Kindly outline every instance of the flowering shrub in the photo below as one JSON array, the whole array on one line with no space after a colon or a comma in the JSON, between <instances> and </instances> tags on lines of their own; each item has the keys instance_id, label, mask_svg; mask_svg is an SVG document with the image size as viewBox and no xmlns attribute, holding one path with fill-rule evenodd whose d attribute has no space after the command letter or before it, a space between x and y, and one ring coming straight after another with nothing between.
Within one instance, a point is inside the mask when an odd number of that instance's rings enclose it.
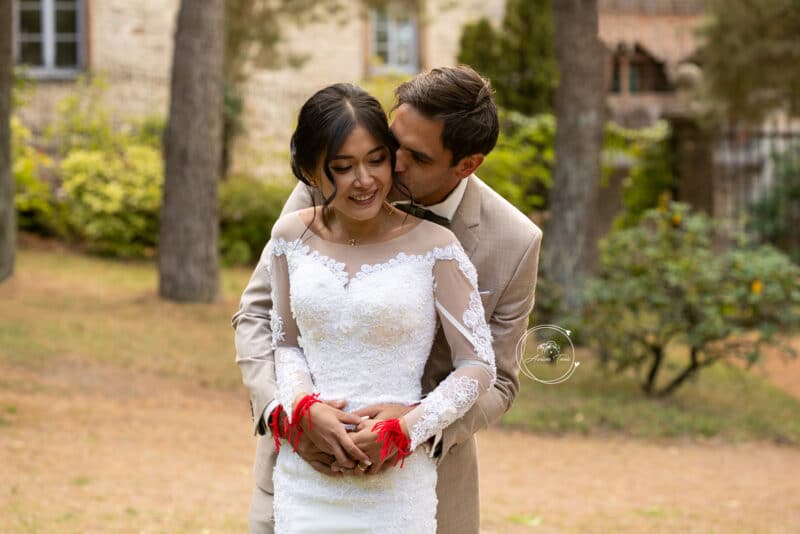
<instances>
[{"instance_id":1,"label":"flowering shrub","mask_svg":"<svg viewBox=\"0 0 800 534\"><path fill-rule=\"evenodd\" d=\"M800 326L800 269L785 255L769 245L752 246L741 236L734 236L734 245L721 253L715 245L712 221L705 215L691 213L685 204L664 202L660 208L647 211L636 226L614 232L601 243L601 267L599 276L588 283L583 317L587 335L606 363L621 371L631 368L646 371L641 387L648 395L668 395L703 368L724 358L740 358L749 364L756 362L764 345L773 344L794 355L790 347L783 345L780 335ZM681 346L686 348L681 369L664 384L658 380L669 353L672 362Z\"/></svg>"}]
</instances>

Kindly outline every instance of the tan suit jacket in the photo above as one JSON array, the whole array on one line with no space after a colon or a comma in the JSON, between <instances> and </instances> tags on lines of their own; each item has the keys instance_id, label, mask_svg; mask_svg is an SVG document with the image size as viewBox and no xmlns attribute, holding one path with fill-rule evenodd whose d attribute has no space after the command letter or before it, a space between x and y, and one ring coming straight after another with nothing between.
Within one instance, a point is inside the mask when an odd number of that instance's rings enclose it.
<instances>
[{"instance_id":1,"label":"tan suit jacket","mask_svg":"<svg viewBox=\"0 0 800 534\"><path fill-rule=\"evenodd\" d=\"M492 334L497 366L497 380L495 386L482 396L467 414L449 427L442 434L441 453L438 457L437 513L438 533L478 533L480 525L477 458L474 433L499 420L512 404L519 387L516 345L528 326L528 318L533 306L542 231L519 211L474 175L467 178L468 182L463 198L453 218L450 229L457 236L478 271L479 289ZM262 430L261 417L274 396L276 387L269 318L271 303L266 253L261 259L242 297L239 310L233 317L238 363L250 395L256 431ZM440 327L423 378L423 391L428 392L449 374L453 368L449 347ZM273 442L269 433L259 436L255 464L256 484L272 494ZM299 183L284 207L285 213L311 206L311 198L306 187Z\"/></svg>"}]
</instances>

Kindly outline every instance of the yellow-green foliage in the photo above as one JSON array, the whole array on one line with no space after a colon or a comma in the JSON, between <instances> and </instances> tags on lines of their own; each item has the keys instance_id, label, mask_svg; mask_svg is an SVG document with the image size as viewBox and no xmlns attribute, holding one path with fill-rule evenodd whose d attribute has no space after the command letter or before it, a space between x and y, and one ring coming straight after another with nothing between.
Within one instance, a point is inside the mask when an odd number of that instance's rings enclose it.
<instances>
[{"instance_id":1,"label":"yellow-green foliage","mask_svg":"<svg viewBox=\"0 0 800 534\"><path fill-rule=\"evenodd\" d=\"M64 229L63 211L54 200L51 184L40 177L44 174L51 173L54 163L48 155L33 146L31 131L27 129L17 117L12 116L11 121L12 143L12 173L15 183L14 203L20 228L45 234L62 233Z\"/></svg>"},{"instance_id":2,"label":"yellow-green foliage","mask_svg":"<svg viewBox=\"0 0 800 534\"><path fill-rule=\"evenodd\" d=\"M122 256L135 256L145 254L155 246L158 233L158 216L161 203L161 190L163 182L163 165L159 151L148 146L133 145L122 148L118 152L95 150L73 150L63 161L60 166L64 204L68 207L68 221L71 231L86 242L92 251Z\"/></svg>"},{"instance_id":3,"label":"yellow-green foliage","mask_svg":"<svg viewBox=\"0 0 800 534\"><path fill-rule=\"evenodd\" d=\"M47 138L56 148L59 154L63 156L77 149L99 150L108 148L116 144L118 135L112 126L109 110L104 104L103 99L108 83L101 77L89 78L83 77L77 81L75 90L68 96L58 101L56 105L56 119L47 129L46 134Z\"/></svg>"}]
</instances>

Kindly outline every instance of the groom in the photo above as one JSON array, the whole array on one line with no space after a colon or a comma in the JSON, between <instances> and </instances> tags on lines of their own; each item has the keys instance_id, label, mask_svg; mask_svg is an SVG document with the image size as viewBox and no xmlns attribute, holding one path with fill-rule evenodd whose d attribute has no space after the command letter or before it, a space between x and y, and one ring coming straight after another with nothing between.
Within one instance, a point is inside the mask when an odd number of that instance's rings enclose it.
<instances>
[{"instance_id":1,"label":"groom","mask_svg":"<svg viewBox=\"0 0 800 534\"><path fill-rule=\"evenodd\" d=\"M427 212L418 215L449 225L478 271L479 289L492 334L497 367L497 384L480 398L470 411L430 442L429 451L437 460L438 533L478 533L479 527L478 466L474 433L499 420L512 404L519 387L516 345L526 330L533 305L542 232L537 226L473 174L496 144L499 130L497 112L488 82L469 67L436 68L400 85L395 92L397 100L391 128L399 143L395 172ZM272 306L266 257L264 253L241 299L240 309L233 317L238 363L250 394L258 440L255 465L256 482L249 517L250 533L272 533L272 470L275 458L265 418L272 412L276 388L269 315ZM445 336L439 328L423 378L423 392L429 392L452 371L452 360ZM331 451L322 451L304 434L297 452L319 471L330 473ZM299 183L283 208L284 214L312 205L307 188ZM402 416L405 407L383 404L361 412L379 420Z\"/></svg>"}]
</instances>

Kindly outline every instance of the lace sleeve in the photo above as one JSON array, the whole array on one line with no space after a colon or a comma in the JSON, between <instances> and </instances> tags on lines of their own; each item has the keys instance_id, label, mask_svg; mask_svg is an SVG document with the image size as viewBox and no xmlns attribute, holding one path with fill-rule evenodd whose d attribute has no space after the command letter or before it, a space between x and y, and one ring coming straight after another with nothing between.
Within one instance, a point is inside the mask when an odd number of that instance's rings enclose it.
<instances>
[{"instance_id":1,"label":"lace sleeve","mask_svg":"<svg viewBox=\"0 0 800 534\"><path fill-rule=\"evenodd\" d=\"M412 449L455 421L467 412L481 394L493 386L496 376L495 362L491 333L485 319L484 310L479 296L476 270L458 243L434 250L435 305L451 350L454 371L443 381L413 410L404 416L410 435Z\"/></svg>"},{"instance_id":2,"label":"lace sleeve","mask_svg":"<svg viewBox=\"0 0 800 534\"><path fill-rule=\"evenodd\" d=\"M291 310L289 273L286 252L292 246L281 239L273 240L271 259L271 272L273 308L271 314L272 340L275 359L276 378L278 391L277 397L288 417L290 422L293 409L293 401L300 393L312 393L313 385L305 356L299 345L299 336L298 329Z\"/></svg>"}]
</instances>

